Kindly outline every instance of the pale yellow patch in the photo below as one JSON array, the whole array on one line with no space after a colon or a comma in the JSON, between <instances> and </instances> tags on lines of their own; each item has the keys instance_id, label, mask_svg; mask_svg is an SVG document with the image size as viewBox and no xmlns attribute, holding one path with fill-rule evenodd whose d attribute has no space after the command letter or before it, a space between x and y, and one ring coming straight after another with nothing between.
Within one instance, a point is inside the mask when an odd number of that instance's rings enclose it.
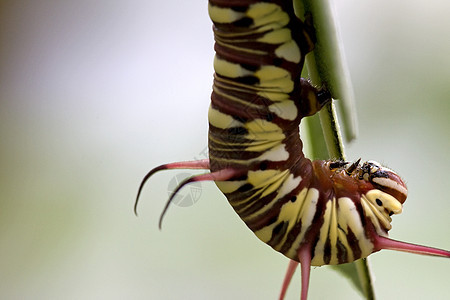
<instances>
[{"instance_id":1,"label":"pale yellow patch","mask_svg":"<svg viewBox=\"0 0 450 300\"><path fill-rule=\"evenodd\" d=\"M373 214L374 218L376 218L386 230L390 230L392 227L392 225L390 224L392 220L390 216L384 212L380 211L378 206L370 201L366 201L367 205L370 207L371 211Z\"/></svg>"},{"instance_id":2,"label":"pale yellow patch","mask_svg":"<svg viewBox=\"0 0 450 300\"><path fill-rule=\"evenodd\" d=\"M348 254L347 258L349 262L352 261L354 261L354 257L353 252L351 248L347 239L348 229L349 228L345 228L344 231L338 228L337 224L336 222L337 235L338 239L346 249ZM337 217L337 221L339 219L338 215Z\"/></svg>"},{"instance_id":3,"label":"pale yellow patch","mask_svg":"<svg viewBox=\"0 0 450 300\"><path fill-rule=\"evenodd\" d=\"M237 190L246 183L245 179L244 181L216 181L215 183L222 193L231 193L236 191Z\"/></svg>"},{"instance_id":4,"label":"pale yellow patch","mask_svg":"<svg viewBox=\"0 0 450 300\"><path fill-rule=\"evenodd\" d=\"M268 132L282 132L282 129L276 124L272 122L266 121L268 120L259 119L255 119L255 120L245 123L245 128L250 132L263 132L261 133Z\"/></svg>"},{"instance_id":5,"label":"pale yellow patch","mask_svg":"<svg viewBox=\"0 0 450 300\"><path fill-rule=\"evenodd\" d=\"M247 182L253 185L255 192L248 198L235 202L235 203L240 205L247 204L246 206L241 208L238 212L247 210L246 209L253 203L254 199L263 197L280 189L280 186L283 184L289 173L288 171L269 170L249 171L248 174ZM253 214L246 217L244 220L245 221L258 217L262 213L261 209ZM269 204L265 206L269 206Z\"/></svg>"},{"instance_id":6,"label":"pale yellow patch","mask_svg":"<svg viewBox=\"0 0 450 300\"><path fill-rule=\"evenodd\" d=\"M274 113L278 116L283 119L292 121L297 117L298 111L296 106L294 102L292 101L282 101L284 102L279 102L271 105L269 106L269 110Z\"/></svg>"},{"instance_id":7,"label":"pale yellow patch","mask_svg":"<svg viewBox=\"0 0 450 300\"><path fill-rule=\"evenodd\" d=\"M376 200L377 198L381 200L382 202L382 207L378 206L380 211L384 211L383 207L395 214L400 214L402 211L402 204L394 197L386 193L376 189L372 190L371 190L365 195L369 201L370 201L374 204L376 204Z\"/></svg>"},{"instance_id":8,"label":"pale yellow patch","mask_svg":"<svg viewBox=\"0 0 450 300\"><path fill-rule=\"evenodd\" d=\"M214 58L214 69L218 74L231 78L235 78L254 75L253 74L253 72L249 71L244 68L239 64L234 63L226 61L226 60L218 58L216 55Z\"/></svg>"},{"instance_id":9,"label":"pale yellow patch","mask_svg":"<svg viewBox=\"0 0 450 300\"><path fill-rule=\"evenodd\" d=\"M289 93L293 91L294 87L294 83L291 79L286 77L287 78L280 78L261 82L259 85L260 88L276 90L279 90L280 92Z\"/></svg>"},{"instance_id":10,"label":"pale yellow patch","mask_svg":"<svg viewBox=\"0 0 450 300\"><path fill-rule=\"evenodd\" d=\"M285 137L285 135L280 127L274 123L261 119L255 119L255 120L245 123L244 127L248 130L248 134L245 137L246 139L255 141L255 145L261 145L260 141L266 142L268 141L273 142L278 141L279 144Z\"/></svg>"},{"instance_id":11,"label":"pale yellow patch","mask_svg":"<svg viewBox=\"0 0 450 300\"><path fill-rule=\"evenodd\" d=\"M297 200L301 206L295 213L295 217L293 218L293 222L298 223L301 219L302 227L300 233L292 244L292 247L287 251L288 257L294 258L297 257L296 251L304 238L305 234L312 224L312 221L317 209L317 205L319 197L319 191L314 188L304 188L297 196Z\"/></svg>"},{"instance_id":12,"label":"pale yellow patch","mask_svg":"<svg viewBox=\"0 0 450 300\"><path fill-rule=\"evenodd\" d=\"M265 170L249 171L248 174L247 182L253 185L255 189L263 187L276 181L280 180L280 177L282 177L286 175L286 171L272 170L268 169L270 170Z\"/></svg>"},{"instance_id":13,"label":"pale yellow patch","mask_svg":"<svg viewBox=\"0 0 450 300\"><path fill-rule=\"evenodd\" d=\"M289 95L285 93L274 91L258 91L257 93L258 95L274 102L277 102L287 100L289 99Z\"/></svg>"},{"instance_id":14,"label":"pale yellow patch","mask_svg":"<svg viewBox=\"0 0 450 300\"><path fill-rule=\"evenodd\" d=\"M285 43L280 46L275 50L275 54L279 57L291 62L296 63L300 63L301 57L301 52L296 42L292 40L290 41Z\"/></svg>"},{"instance_id":15,"label":"pale yellow patch","mask_svg":"<svg viewBox=\"0 0 450 300\"><path fill-rule=\"evenodd\" d=\"M324 222L320 230L319 240L316 246L313 261L314 265L318 266L325 264L324 257L324 251L325 245L328 239L330 240L331 254L329 265L335 265L339 263L337 256L338 227L337 219L336 200L334 197L332 200L328 201L326 205L326 209L324 213ZM351 251L347 243L347 252ZM346 242L346 239L343 240Z\"/></svg>"},{"instance_id":16,"label":"pale yellow patch","mask_svg":"<svg viewBox=\"0 0 450 300\"><path fill-rule=\"evenodd\" d=\"M272 182L265 187L262 192L261 197L264 197L268 195L277 191L283 183L284 179L286 175L284 174L280 174L279 176L274 178Z\"/></svg>"},{"instance_id":17,"label":"pale yellow patch","mask_svg":"<svg viewBox=\"0 0 450 300\"><path fill-rule=\"evenodd\" d=\"M270 44L281 44L289 41L292 40L291 33L291 31L287 28L284 28L280 29L269 32L262 37L256 40L259 42Z\"/></svg>"},{"instance_id":18,"label":"pale yellow patch","mask_svg":"<svg viewBox=\"0 0 450 300\"><path fill-rule=\"evenodd\" d=\"M313 260L315 265L324 265L325 263L324 258L323 260L324 254L324 248L329 235L330 226L332 209L332 204L335 200L333 198L333 201L329 201L327 202L323 218L324 218L324 222L321 227L320 229L319 236L319 240L316 245Z\"/></svg>"},{"instance_id":19,"label":"pale yellow patch","mask_svg":"<svg viewBox=\"0 0 450 300\"><path fill-rule=\"evenodd\" d=\"M259 78L261 82L262 81L269 81L282 78L290 78L290 73L285 69L279 67L273 66L262 66L260 69L255 72L255 76Z\"/></svg>"},{"instance_id":20,"label":"pale yellow patch","mask_svg":"<svg viewBox=\"0 0 450 300\"><path fill-rule=\"evenodd\" d=\"M361 204L363 208L365 216L369 218L370 219L378 234L385 232L385 229L381 227L380 223L378 219L372 211L374 208L373 206L363 195L361 199Z\"/></svg>"},{"instance_id":21,"label":"pale yellow patch","mask_svg":"<svg viewBox=\"0 0 450 300\"><path fill-rule=\"evenodd\" d=\"M331 248L332 249L330 263L331 265L338 264L337 252L338 230L337 213L336 204L336 200L334 197L332 201L332 206L330 216L330 225L329 236ZM347 249L348 252L351 249Z\"/></svg>"},{"instance_id":22,"label":"pale yellow patch","mask_svg":"<svg viewBox=\"0 0 450 300\"><path fill-rule=\"evenodd\" d=\"M261 3L252 4L247 11L247 15L255 21L253 27L259 27L265 25L269 25L272 27L282 27L288 24L289 20L288 14L283 11L278 5L271 3L259 2Z\"/></svg>"},{"instance_id":23,"label":"pale yellow patch","mask_svg":"<svg viewBox=\"0 0 450 300\"><path fill-rule=\"evenodd\" d=\"M365 215L371 219L379 234L385 233L385 230L390 230L392 227L391 222L392 220L387 211L386 213L385 208L394 213L394 214L398 214L402 212L402 207L401 203L392 196L384 192L375 189L370 191L361 197L361 201L363 204ZM377 199L381 200L383 204L381 207L376 202ZM384 228L380 228L381 225Z\"/></svg>"},{"instance_id":24,"label":"pale yellow patch","mask_svg":"<svg viewBox=\"0 0 450 300\"><path fill-rule=\"evenodd\" d=\"M289 232L296 223L301 216L299 216L301 212L302 208L305 203L305 199L307 194L308 189L303 189L297 197L297 201L293 202L289 202L285 203L281 209L277 222L263 228L255 232L256 236L266 243L272 238L272 234L273 230L280 222L285 221L289 221L288 227L286 232ZM279 245L274 247L276 249L280 247L285 242L286 236L280 241Z\"/></svg>"},{"instance_id":25,"label":"pale yellow patch","mask_svg":"<svg viewBox=\"0 0 450 300\"><path fill-rule=\"evenodd\" d=\"M223 89L219 88L220 86L220 82L219 84L217 80L216 83L213 87L213 91L218 95L228 100L230 103L233 102L242 104L249 108L261 109L261 106L255 104L241 99L241 98L235 96L228 92L228 91L232 89L228 88Z\"/></svg>"},{"instance_id":26,"label":"pale yellow patch","mask_svg":"<svg viewBox=\"0 0 450 300\"><path fill-rule=\"evenodd\" d=\"M273 13L273 12L281 10L281 9L278 5L271 3L259 2L261 3L251 4L247 12L247 16L253 19L261 18L268 15Z\"/></svg>"},{"instance_id":27,"label":"pale yellow patch","mask_svg":"<svg viewBox=\"0 0 450 300\"><path fill-rule=\"evenodd\" d=\"M249 144L249 146L244 150L248 151L263 152L275 147L276 146L280 144L280 141L278 140L274 140L276 141L272 141L263 143L257 143Z\"/></svg>"},{"instance_id":28,"label":"pale yellow patch","mask_svg":"<svg viewBox=\"0 0 450 300\"><path fill-rule=\"evenodd\" d=\"M300 183L302 179L302 177L300 176L294 177L294 175L290 173L288 177L284 180L283 184L280 189L276 198L279 199L283 198L285 196L295 189Z\"/></svg>"},{"instance_id":29,"label":"pale yellow patch","mask_svg":"<svg viewBox=\"0 0 450 300\"><path fill-rule=\"evenodd\" d=\"M218 23L231 23L243 18L245 15L245 13L239 12L237 12L230 8L223 8L215 6L214 6L209 3L208 5L208 9L209 15L212 21Z\"/></svg>"},{"instance_id":30,"label":"pale yellow patch","mask_svg":"<svg viewBox=\"0 0 450 300\"><path fill-rule=\"evenodd\" d=\"M229 115L223 113L218 110L213 108L210 105L208 113L208 117L209 123L215 127L219 128L224 129L235 127L240 127L244 125L240 122L236 120Z\"/></svg>"},{"instance_id":31,"label":"pale yellow patch","mask_svg":"<svg viewBox=\"0 0 450 300\"><path fill-rule=\"evenodd\" d=\"M257 132L251 132L245 136L247 139L257 141L269 141L267 140L274 141L280 141L284 139L285 137L285 135L281 132L273 131L275 132L266 132L261 131Z\"/></svg>"},{"instance_id":32,"label":"pale yellow patch","mask_svg":"<svg viewBox=\"0 0 450 300\"><path fill-rule=\"evenodd\" d=\"M273 230L277 223L274 223L259 230L254 232L257 237L262 241L267 244L270 240L271 239Z\"/></svg>"},{"instance_id":33,"label":"pale yellow patch","mask_svg":"<svg viewBox=\"0 0 450 300\"><path fill-rule=\"evenodd\" d=\"M355 235L355 236L359 236L363 232L363 228L360 220L359 215L353 202L349 197L343 197L338 199L339 206L338 211L338 222L340 226L346 230L349 226Z\"/></svg>"},{"instance_id":34,"label":"pale yellow patch","mask_svg":"<svg viewBox=\"0 0 450 300\"><path fill-rule=\"evenodd\" d=\"M288 173L289 177L283 179L283 184L280 188L279 192L275 199L274 199L269 203L262 208L256 213L245 219L247 220L251 220L258 217L260 215L265 213L271 209L278 199L282 198L299 184L301 180L301 177L295 177L294 179L292 174ZM303 203L304 199L305 198L307 189L305 189L298 195L297 196L297 200L299 203Z\"/></svg>"},{"instance_id":35,"label":"pale yellow patch","mask_svg":"<svg viewBox=\"0 0 450 300\"><path fill-rule=\"evenodd\" d=\"M281 144L269 150L264 152L262 155L257 158L258 161L262 161L266 160L271 161L284 161L288 159L289 157L289 153L286 149L284 144Z\"/></svg>"},{"instance_id":36,"label":"pale yellow patch","mask_svg":"<svg viewBox=\"0 0 450 300\"><path fill-rule=\"evenodd\" d=\"M349 197L343 197L338 199L339 206L338 211L338 222L340 226L344 231L348 232L348 228L350 228L358 241L358 244L361 250L361 256L364 257L368 256L373 250L373 244L366 238L364 233L364 229L361 222L359 214L353 202Z\"/></svg>"},{"instance_id":37,"label":"pale yellow patch","mask_svg":"<svg viewBox=\"0 0 450 300\"><path fill-rule=\"evenodd\" d=\"M303 201L299 201L303 204L300 210L297 215L297 221L302 220L302 229L300 235L304 235L307 229L311 226L314 215L316 211L319 197L319 191L314 188L310 188L308 189L304 188L297 197L297 201L304 199Z\"/></svg>"}]
</instances>

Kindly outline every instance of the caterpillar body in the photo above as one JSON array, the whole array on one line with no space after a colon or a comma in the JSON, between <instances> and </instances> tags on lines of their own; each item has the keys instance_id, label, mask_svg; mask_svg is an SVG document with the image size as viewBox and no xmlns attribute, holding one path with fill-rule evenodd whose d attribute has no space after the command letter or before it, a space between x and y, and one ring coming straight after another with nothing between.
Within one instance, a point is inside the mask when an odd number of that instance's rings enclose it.
<instances>
[{"instance_id":1,"label":"caterpillar body","mask_svg":"<svg viewBox=\"0 0 450 300\"><path fill-rule=\"evenodd\" d=\"M197 181L214 181L239 216L258 238L291 260L280 293L282 299L297 265L301 264L302 286L301 299L307 299L310 267L348 263L367 256L382 249L389 249L450 258L448 251L388 239L388 232L391 228L391 215L400 213L407 196L407 187L400 177L393 171L373 161L348 163L343 161L312 161L304 156L299 131L301 118L315 114L332 99L326 89L317 89L301 76L305 55L314 48L314 29L306 17L303 21L295 16L292 0L263 1L257 0L209 0L209 14L212 21L215 40L214 81L208 118L209 122L209 159L167 164L154 168L144 178L139 188L135 208L145 182L157 171L169 169L209 169L209 173L190 177L179 185L167 203L161 216L159 226L174 195L186 184Z\"/></svg>"}]
</instances>

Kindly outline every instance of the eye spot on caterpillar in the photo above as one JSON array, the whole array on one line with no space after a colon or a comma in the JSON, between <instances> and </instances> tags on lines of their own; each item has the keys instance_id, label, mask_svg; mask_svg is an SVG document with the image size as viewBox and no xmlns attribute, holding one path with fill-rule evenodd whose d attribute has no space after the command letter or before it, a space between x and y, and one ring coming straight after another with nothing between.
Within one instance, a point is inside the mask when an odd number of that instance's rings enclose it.
<instances>
[{"instance_id":1,"label":"eye spot on caterpillar","mask_svg":"<svg viewBox=\"0 0 450 300\"><path fill-rule=\"evenodd\" d=\"M293 202L294 202L298 199L296 198L298 197L295 196L291 197L290 201Z\"/></svg>"},{"instance_id":2,"label":"eye spot on caterpillar","mask_svg":"<svg viewBox=\"0 0 450 300\"><path fill-rule=\"evenodd\" d=\"M378 206L382 206L383 204L381 200L377 198L376 201L376 202Z\"/></svg>"}]
</instances>

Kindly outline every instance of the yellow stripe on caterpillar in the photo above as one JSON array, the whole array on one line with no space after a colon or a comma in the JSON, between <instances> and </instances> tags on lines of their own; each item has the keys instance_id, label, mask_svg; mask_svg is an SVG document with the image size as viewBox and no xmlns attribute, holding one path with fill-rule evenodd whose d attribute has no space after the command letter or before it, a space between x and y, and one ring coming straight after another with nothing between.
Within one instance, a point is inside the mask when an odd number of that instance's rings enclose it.
<instances>
[{"instance_id":1,"label":"yellow stripe on caterpillar","mask_svg":"<svg viewBox=\"0 0 450 300\"><path fill-rule=\"evenodd\" d=\"M222 8L217 6L211 5L211 3L208 4L208 9L209 15L211 19L213 22L222 23L231 23L236 21L245 17L245 13L239 12L236 11L230 8Z\"/></svg>"}]
</instances>

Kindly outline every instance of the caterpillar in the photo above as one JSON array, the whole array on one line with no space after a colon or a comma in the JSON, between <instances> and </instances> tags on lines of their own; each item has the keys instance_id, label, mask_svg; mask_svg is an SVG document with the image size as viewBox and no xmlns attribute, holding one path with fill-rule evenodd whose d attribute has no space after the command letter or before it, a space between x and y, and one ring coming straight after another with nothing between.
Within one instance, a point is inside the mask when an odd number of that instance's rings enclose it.
<instances>
[{"instance_id":1,"label":"caterpillar","mask_svg":"<svg viewBox=\"0 0 450 300\"><path fill-rule=\"evenodd\" d=\"M215 41L214 80L208 116L209 126L208 143L209 159L164 164L153 169L144 177L139 187L134 208L136 213L139 197L145 184L157 171L173 169L204 169L210 172L188 178L177 187L163 209L159 222L159 228L174 196L188 183L203 181L213 181L245 224L259 239L291 260L281 288L280 299L283 299L295 270L301 264L301 299L307 298L311 266L333 265L351 262L383 249L387 249L450 258L449 251L393 240L388 237L393 214L400 214L408 193L406 184L395 172L373 161L349 163L345 161L319 160L311 161L303 154L299 128L302 118L313 115L333 100L327 89L314 87L308 80L301 78L305 55L313 50L315 41L314 29L308 15L301 20L295 16L292 0L263 1L259 0L209 0L209 14L212 21Z\"/></svg>"}]
</instances>

